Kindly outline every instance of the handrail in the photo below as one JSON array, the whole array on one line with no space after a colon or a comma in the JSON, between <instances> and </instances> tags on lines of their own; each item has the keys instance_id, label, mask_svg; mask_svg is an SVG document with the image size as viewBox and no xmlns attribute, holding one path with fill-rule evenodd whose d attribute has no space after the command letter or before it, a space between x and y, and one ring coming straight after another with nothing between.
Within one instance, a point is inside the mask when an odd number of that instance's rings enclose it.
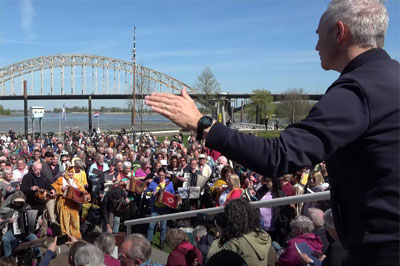
<instances>
[{"instance_id":1,"label":"handrail","mask_svg":"<svg viewBox=\"0 0 400 266\"><path fill-rule=\"evenodd\" d=\"M193 217L197 216L197 214L215 214L220 213L224 211L224 207L215 207L213 208L209 208L176 213L156 216L136 219L132 220L125 221L124 223L127 228L127 235L131 234L131 226L134 225L142 224L167 220L178 219ZM330 200L330 193L331 192L327 191L315 193L284 197L260 201L250 203L253 208L260 208L291 204L301 202L305 202L326 200Z\"/></svg>"}]
</instances>

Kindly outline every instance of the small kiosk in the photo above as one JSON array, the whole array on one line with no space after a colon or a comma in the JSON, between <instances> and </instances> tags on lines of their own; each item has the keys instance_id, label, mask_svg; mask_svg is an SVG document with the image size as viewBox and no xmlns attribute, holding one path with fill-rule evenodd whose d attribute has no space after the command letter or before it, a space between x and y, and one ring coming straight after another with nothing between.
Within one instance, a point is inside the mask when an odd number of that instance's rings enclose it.
<instances>
[{"instance_id":1,"label":"small kiosk","mask_svg":"<svg viewBox=\"0 0 400 266\"><path fill-rule=\"evenodd\" d=\"M35 137L34 123L34 119L37 118L39 119L39 126L40 138L42 135L42 119L44 116L44 107L40 106L32 106L31 109L32 128L32 139L36 138Z\"/></svg>"}]
</instances>

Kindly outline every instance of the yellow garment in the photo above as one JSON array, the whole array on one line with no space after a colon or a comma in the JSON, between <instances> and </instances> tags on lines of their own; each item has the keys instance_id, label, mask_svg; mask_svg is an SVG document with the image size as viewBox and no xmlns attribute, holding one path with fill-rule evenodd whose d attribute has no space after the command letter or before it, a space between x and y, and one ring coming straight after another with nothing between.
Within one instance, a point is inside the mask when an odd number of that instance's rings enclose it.
<instances>
[{"instance_id":1,"label":"yellow garment","mask_svg":"<svg viewBox=\"0 0 400 266\"><path fill-rule=\"evenodd\" d=\"M56 191L57 197L57 210L59 215L59 219L62 232L62 234L68 234L73 236L77 238L81 238L80 227L79 204L72 200L64 198L62 189L64 184L64 177L59 177L52 185ZM83 187L78 185L78 180L74 179L74 181L71 180L70 183L74 182L77 184L77 188L81 191L86 191Z\"/></svg>"},{"instance_id":2,"label":"yellow garment","mask_svg":"<svg viewBox=\"0 0 400 266\"><path fill-rule=\"evenodd\" d=\"M160 190L160 186L163 190L164 189L166 185L165 181L164 183L160 183L156 188L156 191ZM166 207L164 204L160 203L159 204L156 200L154 203L154 206L159 207L159 208Z\"/></svg>"},{"instance_id":3,"label":"yellow garment","mask_svg":"<svg viewBox=\"0 0 400 266\"><path fill-rule=\"evenodd\" d=\"M218 192L214 189L217 187L221 187L223 185L227 185L226 181L222 179L218 179L218 180L214 182L214 184L210 189L212 195L217 202L218 202L219 197L220 197L221 192L222 191Z\"/></svg>"},{"instance_id":4,"label":"yellow garment","mask_svg":"<svg viewBox=\"0 0 400 266\"><path fill-rule=\"evenodd\" d=\"M74 177L77 182L77 185L83 187L87 186L88 184L86 175L85 171L81 170L79 173L75 173L75 169L74 172Z\"/></svg>"}]
</instances>

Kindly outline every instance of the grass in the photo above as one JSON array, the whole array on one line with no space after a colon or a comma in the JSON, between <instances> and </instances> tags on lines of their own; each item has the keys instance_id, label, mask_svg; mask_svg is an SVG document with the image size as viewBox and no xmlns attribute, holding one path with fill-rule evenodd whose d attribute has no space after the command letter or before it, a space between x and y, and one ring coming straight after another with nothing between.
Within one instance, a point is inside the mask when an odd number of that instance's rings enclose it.
<instances>
[{"instance_id":1,"label":"grass","mask_svg":"<svg viewBox=\"0 0 400 266\"><path fill-rule=\"evenodd\" d=\"M160 233L158 230L154 236L153 236L151 245L155 248L160 249L159 242L160 244ZM170 246L168 244L164 243L164 247L163 252L168 253L166 254L170 254L172 250Z\"/></svg>"}]
</instances>

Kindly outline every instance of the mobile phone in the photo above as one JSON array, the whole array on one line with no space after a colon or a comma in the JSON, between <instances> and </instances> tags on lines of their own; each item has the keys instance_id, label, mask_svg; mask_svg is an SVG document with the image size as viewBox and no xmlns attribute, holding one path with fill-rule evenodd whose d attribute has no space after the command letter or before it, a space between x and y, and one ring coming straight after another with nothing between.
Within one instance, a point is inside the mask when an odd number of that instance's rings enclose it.
<instances>
[{"instance_id":1,"label":"mobile phone","mask_svg":"<svg viewBox=\"0 0 400 266\"><path fill-rule=\"evenodd\" d=\"M69 239L68 235L64 235L57 237L57 241L56 244L59 246L65 244Z\"/></svg>"}]
</instances>

